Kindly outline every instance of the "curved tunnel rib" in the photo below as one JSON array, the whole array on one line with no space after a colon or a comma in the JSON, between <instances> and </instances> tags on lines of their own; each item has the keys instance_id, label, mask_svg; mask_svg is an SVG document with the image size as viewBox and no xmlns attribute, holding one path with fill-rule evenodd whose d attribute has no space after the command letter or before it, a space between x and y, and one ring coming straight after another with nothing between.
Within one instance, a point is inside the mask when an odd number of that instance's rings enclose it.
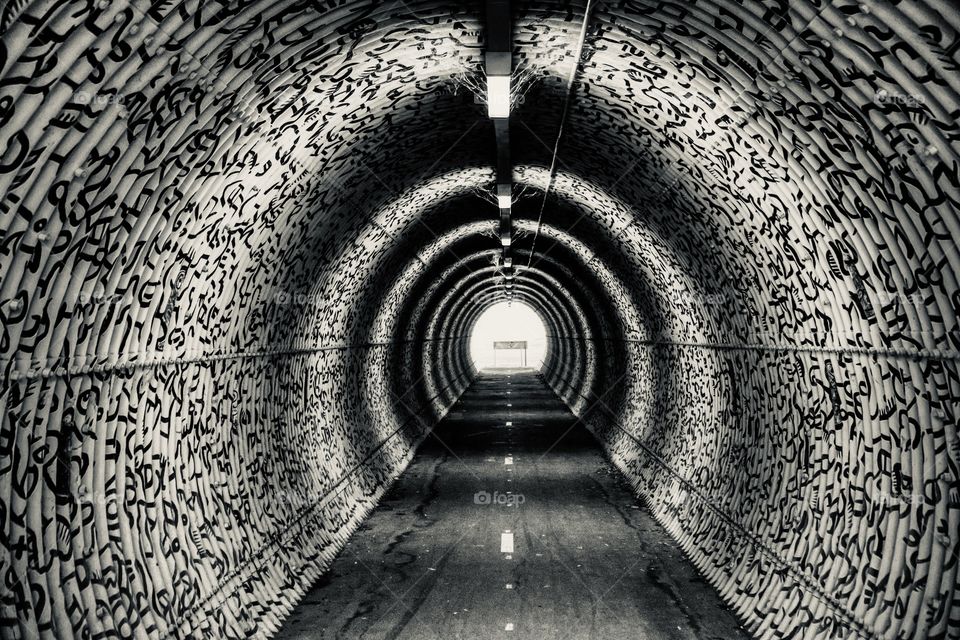
<instances>
[{"instance_id":1,"label":"curved tunnel rib","mask_svg":"<svg viewBox=\"0 0 960 640\"><path fill-rule=\"evenodd\" d=\"M484 10L481 4L215 1L27 0L0 5L0 303L3 421L0 436L0 634L4 637L269 637L412 458L417 446L478 375L467 350L472 324L489 304L514 296L536 308L549 332L543 378L583 421L652 512L757 637L959 638L960 440L958 436L960 269L960 13L950 0L618 2L593 4L578 58L585 3L538 0L514 5L513 230L514 279L505 279L496 227L495 139L483 105ZM575 78L562 136L557 136L572 67Z\"/></svg>"}]
</instances>

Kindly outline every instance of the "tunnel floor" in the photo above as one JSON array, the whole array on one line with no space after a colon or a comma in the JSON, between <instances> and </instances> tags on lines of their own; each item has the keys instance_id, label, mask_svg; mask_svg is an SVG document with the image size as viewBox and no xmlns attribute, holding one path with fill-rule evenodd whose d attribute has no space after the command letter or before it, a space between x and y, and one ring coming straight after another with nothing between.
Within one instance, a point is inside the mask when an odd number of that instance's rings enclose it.
<instances>
[{"instance_id":1,"label":"tunnel floor","mask_svg":"<svg viewBox=\"0 0 960 640\"><path fill-rule=\"evenodd\" d=\"M665 532L635 498L620 474L605 458L593 438L535 372L499 370L483 372L418 451L412 463L330 567L288 619L277 637L287 639L325 638L461 639L513 637L542 639L721 639L750 637Z\"/></svg>"}]
</instances>

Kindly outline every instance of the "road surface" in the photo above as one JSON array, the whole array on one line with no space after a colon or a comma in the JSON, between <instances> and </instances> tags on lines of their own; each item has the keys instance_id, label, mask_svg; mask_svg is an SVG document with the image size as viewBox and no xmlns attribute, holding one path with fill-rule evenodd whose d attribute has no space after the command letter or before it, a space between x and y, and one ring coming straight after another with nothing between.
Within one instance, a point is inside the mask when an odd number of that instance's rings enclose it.
<instances>
[{"instance_id":1,"label":"road surface","mask_svg":"<svg viewBox=\"0 0 960 640\"><path fill-rule=\"evenodd\" d=\"M392 640L509 638L571 640L588 639L708 640L749 638L713 590L699 576L676 545L633 496L623 478L605 458L594 439L533 371L484 372L424 443L411 465L286 622L278 637L284 639L388 639Z\"/></svg>"}]
</instances>

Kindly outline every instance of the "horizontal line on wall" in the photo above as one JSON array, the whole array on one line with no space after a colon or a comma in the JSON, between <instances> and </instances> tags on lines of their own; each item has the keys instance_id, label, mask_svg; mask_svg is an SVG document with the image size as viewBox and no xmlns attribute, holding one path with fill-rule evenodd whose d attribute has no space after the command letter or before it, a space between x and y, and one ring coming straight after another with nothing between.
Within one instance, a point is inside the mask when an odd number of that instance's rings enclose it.
<instances>
[{"instance_id":1,"label":"horizontal line on wall","mask_svg":"<svg viewBox=\"0 0 960 640\"><path fill-rule=\"evenodd\" d=\"M15 369L8 374L11 381L80 376L124 370L146 369L151 368L253 358L290 357L330 351L377 348L411 343L438 342L453 340L466 340L469 336L454 336L456 337L349 344L336 344L303 348L268 348L248 351L228 352L211 352L174 357L154 357L149 359L102 362L98 364L75 364L69 367L54 359L48 359L47 362L57 362L59 364L21 371ZM0 361L5 369L14 361L7 359ZM82 362L86 360L95 360L95 357L84 356L75 358ZM35 361L31 361L31 366L36 367Z\"/></svg>"},{"instance_id":2,"label":"horizontal line on wall","mask_svg":"<svg viewBox=\"0 0 960 640\"><path fill-rule=\"evenodd\" d=\"M868 347L820 346L806 346L736 343L721 343L624 339L561 336L549 335L550 338L574 341L604 341L629 343L655 347L678 347L717 350L758 351L801 353L845 354L921 360L960 360L960 352L954 351L887 349Z\"/></svg>"}]
</instances>

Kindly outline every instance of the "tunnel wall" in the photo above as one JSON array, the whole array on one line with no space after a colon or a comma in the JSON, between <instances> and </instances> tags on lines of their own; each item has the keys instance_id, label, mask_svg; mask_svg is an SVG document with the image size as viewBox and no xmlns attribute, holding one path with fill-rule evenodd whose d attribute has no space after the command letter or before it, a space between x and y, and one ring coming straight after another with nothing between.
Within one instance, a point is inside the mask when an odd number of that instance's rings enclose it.
<instances>
[{"instance_id":1,"label":"tunnel wall","mask_svg":"<svg viewBox=\"0 0 960 640\"><path fill-rule=\"evenodd\" d=\"M416 390L419 375L406 362L422 350L423 340L290 353L229 355L96 371L31 371L10 382L5 393L4 443L12 451L4 476L8 551L4 561L3 635L16 638L55 632L58 638L116 631L123 637L239 637L270 632L327 564L413 455L413 450L439 416L430 396ZM453 362L458 378L445 380L446 406L461 393L473 372L459 355ZM391 388L411 390L399 396Z\"/></svg>"},{"instance_id":2,"label":"tunnel wall","mask_svg":"<svg viewBox=\"0 0 960 640\"><path fill-rule=\"evenodd\" d=\"M385 198L332 171L315 181L303 160L291 157L282 125L258 127L257 117L225 108L224 93L237 104L261 104L244 92L256 83L224 72L213 87L196 74L217 65L173 33L190 30L187 5L165 16L140 5L59 3L54 8L34 5L10 25L12 5L4 5L4 101L16 93L19 107L3 112L3 220L2 291L3 411L0 488L4 530L1 560L0 633L3 637L267 638L408 462L416 446L475 375L465 351L465 336L400 325L411 303L405 287L420 284L426 265L407 271L410 254L429 256L410 211L422 211L428 199ZM425 369L420 355L427 351L447 366L440 372ZM32 54L53 61L42 73L29 69ZM250 17L223 14L217 17L237 27ZM336 208L362 210L364 218L335 214ZM77 65L69 48L90 51ZM316 134L349 137L354 129Z\"/></svg>"},{"instance_id":3,"label":"tunnel wall","mask_svg":"<svg viewBox=\"0 0 960 640\"><path fill-rule=\"evenodd\" d=\"M765 343L716 339L716 327L734 318L742 298L706 293L696 285L677 289L664 274L650 274L649 255L640 259L634 249L650 240L629 233L615 221L604 220L605 231L579 230L579 235L597 242L566 261L580 263L575 281L592 292L596 308L618 310L604 327L551 337L571 345L573 350L556 350L544 367L544 378L586 424L655 515L758 637L956 637L957 528L960 518L956 413L958 398L958 357L954 349L886 348L851 341L845 345L789 343L787 326L772 324ZM578 359L563 356L574 351L589 354L605 350L604 355L591 358L606 372L600 385L583 385ZM631 307L651 320L639 331L621 312ZM930 282L920 298L931 300L941 284ZM656 263L669 264L672 258L662 253ZM619 238L616 244L603 240L603 233Z\"/></svg>"},{"instance_id":4,"label":"tunnel wall","mask_svg":"<svg viewBox=\"0 0 960 640\"><path fill-rule=\"evenodd\" d=\"M957 356L955 350L893 349L850 342L846 345L789 343L787 327L773 324L764 343L717 338L716 327L735 318L744 295L713 294L698 284L677 286L666 272L652 273L651 263L684 271L674 255L635 251L651 239L628 232L615 218L577 232L590 245L564 260L575 265L578 286L592 290L596 308L614 310L604 329L582 327L573 333L552 336L573 348L555 351L544 367L545 379L591 430L649 508L758 637L956 637L957 525L960 521L956 416L958 396ZM584 385L579 360L564 354L597 352L607 346L607 355L592 360L608 370L600 385ZM621 313L631 307L647 321L640 327ZM917 298L931 299L940 284L928 283L929 291ZM615 207L598 200L595 207L608 212Z\"/></svg>"},{"instance_id":5,"label":"tunnel wall","mask_svg":"<svg viewBox=\"0 0 960 640\"><path fill-rule=\"evenodd\" d=\"M612 386L585 386L558 355L544 375L587 424L656 515L758 637L955 638L960 632L957 604L957 535L960 512L960 441L957 437L958 354L955 228L957 221L957 98L953 66L957 16L954 6L907 3L843 3L810 7L790 2L790 8L717 6L717 13L700 14L703 5L651 13L597 17L585 75L598 127L585 117L570 128L592 134L567 141L565 158L579 158L596 186L615 185L621 203L642 203L625 223L610 213L617 205L572 188L567 194L605 225L581 259L588 272L607 262L619 281L601 308L634 308L647 326L612 320L613 331L558 337L590 354L612 344L620 362L597 358ZM730 77L733 98L726 125L697 113L686 92L714 72ZM711 40L721 38L734 13L771 43L764 49L739 41L735 53ZM635 64L630 79L657 78L613 86L617 57ZM685 66L700 44L725 51L708 55L716 67ZM657 165L674 151L690 160L676 177ZM644 180L625 179L620 159L637 157ZM647 131L624 136L622 130L642 121Z\"/></svg>"},{"instance_id":6,"label":"tunnel wall","mask_svg":"<svg viewBox=\"0 0 960 640\"><path fill-rule=\"evenodd\" d=\"M473 374L460 346L440 345L438 357L448 358L453 372L432 395L421 389L423 374L409 364L423 349L423 335L408 340L271 353L224 354L157 362L71 368L67 361L14 374L4 389L4 447L10 452L4 472L5 531L3 634L8 637L36 637L36 633L87 637L115 630L123 637L244 637L269 633L329 562L411 457L416 446L450 403L463 391ZM186 295L178 303L188 307L196 303Z\"/></svg>"},{"instance_id":7,"label":"tunnel wall","mask_svg":"<svg viewBox=\"0 0 960 640\"><path fill-rule=\"evenodd\" d=\"M953 432L915 396L910 404L914 417L898 425L896 437L879 425L893 417L891 407L870 406L861 395L873 379L905 379L904 370L895 362L860 353L814 354L785 350L748 351L736 348L618 343L631 364L630 376L657 382L650 396L636 395L632 407L609 402L594 394L566 400L588 406L579 414L647 504L710 581L758 636L782 637L803 624L810 637L888 637L889 629L904 629L904 637L953 637L956 621L950 618L955 581L956 488L952 488L948 457L956 457ZM934 386L943 383L943 364L935 362L921 368L910 379ZM701 366L708 357L723 374L713 381L702 377ZM886 444L911 440L917 447L905 452ZM922 435L941 428L939 443ZM794 392L799 382L806 386L801 400Z\"/></svg>"}]
</instances>

